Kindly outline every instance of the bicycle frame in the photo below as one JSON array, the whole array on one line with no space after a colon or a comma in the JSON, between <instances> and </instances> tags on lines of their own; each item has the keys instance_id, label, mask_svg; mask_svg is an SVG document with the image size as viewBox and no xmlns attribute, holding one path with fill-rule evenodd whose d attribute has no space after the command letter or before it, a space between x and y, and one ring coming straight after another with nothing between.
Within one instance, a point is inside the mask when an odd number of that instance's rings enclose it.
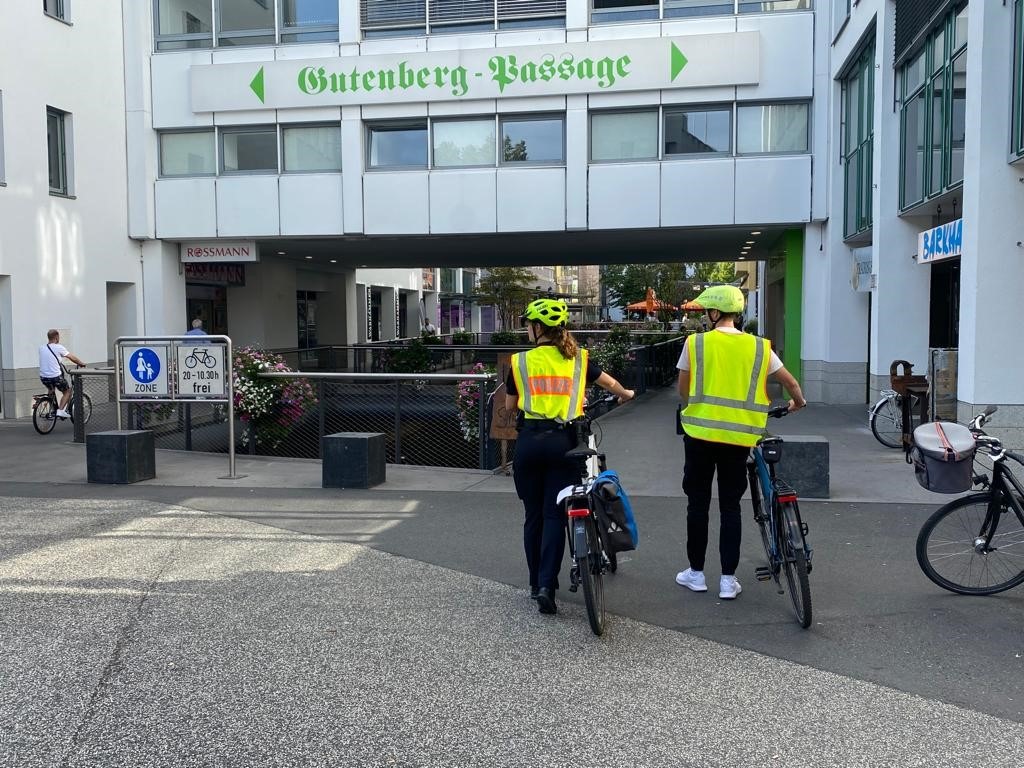
<instances>
[{"instance_id":1,"label":"bicycle frame","mask_svg":"<svg viewBox=\"0 0 1024 768\"><path fill-rule=\"evenodd\" d=\"M796 492L783 481L777 478L774 465L764 460L761 445L757 444L751 451L751 456L748 460L748 477L750 481L752 501L756 493L757 498L754 502L760 509L761 514L767 518L766 528L768 535L771 575L778 583L781 564L787 559L782 546L783 526L780 504L784 502L797 502ZM803 549L809 564L813 551L803 538ZM807 533L801 519L801 539Z\"/></svg>"},{"instance_id":2,"label":"bicycle frame","mask_svg":"<svg viewBox=\"0 0 1024 768\"><path fill-rule=\"evenodd\" d=\"M1019 499L1024 499L1024 486L1004 463L1012 458L1008 451L1002 450L999 458L993 457L993 477L990 484L991 497L982 531L978 531L975 547L983 547L983 551L991 551L991 542L995 536L1003 509L1012 509L1024 526L1024 507ZM1005 501L1005 506L1001 502Z\"/></svg>"}]
</instances>

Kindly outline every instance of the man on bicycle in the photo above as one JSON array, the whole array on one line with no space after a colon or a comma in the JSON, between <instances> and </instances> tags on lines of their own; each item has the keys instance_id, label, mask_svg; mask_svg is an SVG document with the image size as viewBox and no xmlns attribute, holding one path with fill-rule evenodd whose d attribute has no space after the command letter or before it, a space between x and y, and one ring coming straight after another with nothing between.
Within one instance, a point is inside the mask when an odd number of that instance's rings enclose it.
<instances>
[{"instance_id":1,"label":"man on bicycle","mask_svg":"<svg viewBox=\"0 0 1024 768\"><path fill-rule=\"evenodd\" d=\"M61 418L69 418L70 414L66 409L72 393L66 378L63 366L62 359L67 358L79 366L85 366L84 362L67 350L60 342L59 332L53 328L47 331L48 343L39 347L40 379L43 384L51 394L56 389L62 393L58 408L55 415Z\"/></svg>"},{"instance_id":2,"label":"man on bicycle","mask_svg":"<svg viewBox=\"0 0 1024 768\"><path fill-rule=\"evenodd\" d=\"M807 405L798 382L785 368L766 339L744 333L735 326L744 308L744 293L730 284L710 287L694 300L705 312L713 330L687 337L679 360L678 393L688 402L680 417L684 435L685 457L682 486L687 498L687 553L690 567L676 575L677 583L699 593L707 590L704 572L713 477L718 472L721 574L719 598L734 599L743 589L734 575L739 561L741 534L740 500L747 487L746 464L751 448L764 433L770 402L765 388L768 375L774 376L790 394L789 409L794 412Z\"/></svg>"}]
</instances>

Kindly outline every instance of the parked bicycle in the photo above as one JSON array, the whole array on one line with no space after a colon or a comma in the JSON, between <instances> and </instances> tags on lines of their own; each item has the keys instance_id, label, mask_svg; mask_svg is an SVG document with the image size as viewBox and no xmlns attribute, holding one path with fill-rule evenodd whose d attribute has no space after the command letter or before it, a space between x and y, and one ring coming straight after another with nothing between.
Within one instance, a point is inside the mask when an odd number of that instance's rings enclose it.
<instances>
[{"instance_id":1,"label":"parked bicycle","mask_svg":"<svg viewBox=\"0 0 1024 768\"><path fill-rule=\"evenodd\" d=\"M971 485L980 486L982 490L956 499L938 509L923 525L917 539L916 552L919 564L926 576L937 585L952 592L971 595L989 595L1001 592L1024 583L1024 485L1009 468L1008 459L1024 466L1024 456L1004 448L999 438L986 435L983 428L998 408L991 406L973 418L968 427L974 437L977 453L988 456L992 463L992 476L971 471Z\"/></svg>"},{"instance_id":2,"label":"parked bicycle","mask_svg":"<svg viewBox=\"0 0 1024 768\"><path fill-rule=\"evenodd\" d=\"M811 625L812 609L809 577L812 567L812 550L807 543L808 525L801 520L796 491L776 476L776 465L782 457L783 437L769 435L759 440L747 462L747 469L755 520L759 527L769 565L756 568L757 581L775 580L780 595L784 592L780 578L784 573L790 597L800 624L804 629ZM788 404L769 409L769 416L779 419L788 413Z\"/></svg>"},{"instance_id":3,"label":"parked bicycle","mask_svg":"<svg viewBox=\"0 0 1024 768\"><path fill-rule=\"evenodd\" d=\"M47 434L53 431L58 420L64 421L64 417L57 416L58 402L55 391L51 390L46 393L33 395L32 416L33 425L38 434ZM93 408L91 398L83 392L81 396L81 420L83 424L87 424L91 418ZM72 424L76 419L76 413L79 407L76 398L73 397L69 404Z\"/></svg>"},{"instance_id":4,"label":"parked bicycle","mask_svg":"<svg viewBox=\"0 0 1024 768\"><path fill-rule=\"evenodd\" d=\"M576 461L580 470L580 483L563 489L558 499L565 509L568 521L567 535L571 562L569 591L576 592L582 584L589 624L594 634L603 635L606 624L606 612L603 579L604 574L617 571L617 559L614 552L610 552L602 532L590 493L597 476L606 469L606 456L595 449L600 442L593 433L592 415L597 407L612 403L616 398L610 394L587 404L584 409L584 416L579 421L579 433L586 441L565 454Z\"/></svg>"},{"instance_id":5,"label":"parked bicycle","mask_svg":"<svg viewBox=\"0 0 1024 768\"><path fill-rule=\"evenodd\" d=\"M882 445L892 448L903 448L903 395L892 389L887 389L880 392L881 398L869 409L869 424L873 435ZM920 407L920 397L916 395L910 395L910 411L912 415L918 412Z\"/></svg>"}]
</instances>

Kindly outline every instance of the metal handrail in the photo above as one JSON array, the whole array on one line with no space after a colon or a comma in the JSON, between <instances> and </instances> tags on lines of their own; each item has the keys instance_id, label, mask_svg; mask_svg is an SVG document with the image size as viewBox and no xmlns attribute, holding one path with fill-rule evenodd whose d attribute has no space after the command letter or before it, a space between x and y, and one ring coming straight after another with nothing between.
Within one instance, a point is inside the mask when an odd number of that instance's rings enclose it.
<instances>
[{"instance_id":1,"label":"metal handrail","mask_svg":"<svg viewBox=\"0 0 1024 768\"><path fill-rule=\"evenodd\" d=\"M329 380L378 380L429 381L489 381L498 379L496 374L470 374L402 373L326 373L295 371L289 372L262 372L257 375L262 378L303 378Z\"/></svg>"}]
</instances>

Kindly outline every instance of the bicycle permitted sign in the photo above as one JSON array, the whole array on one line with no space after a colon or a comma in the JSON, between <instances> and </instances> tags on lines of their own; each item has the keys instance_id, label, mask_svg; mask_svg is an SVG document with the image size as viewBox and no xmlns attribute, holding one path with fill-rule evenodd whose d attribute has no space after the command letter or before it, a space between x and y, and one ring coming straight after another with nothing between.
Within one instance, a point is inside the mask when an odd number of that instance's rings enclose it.
<instances>
[{"instance_id":1,"label":"bicycle permitted sign","mask_svg":"<svg viewBox=\"0 0 1024 768\"><path fill-rule=\"evenodd\" d=\"M176 387L178 396L184 398L223 398L226 392L225 345L205 343L189 344L176 344Z\"/></svg>"}]
</instances>

